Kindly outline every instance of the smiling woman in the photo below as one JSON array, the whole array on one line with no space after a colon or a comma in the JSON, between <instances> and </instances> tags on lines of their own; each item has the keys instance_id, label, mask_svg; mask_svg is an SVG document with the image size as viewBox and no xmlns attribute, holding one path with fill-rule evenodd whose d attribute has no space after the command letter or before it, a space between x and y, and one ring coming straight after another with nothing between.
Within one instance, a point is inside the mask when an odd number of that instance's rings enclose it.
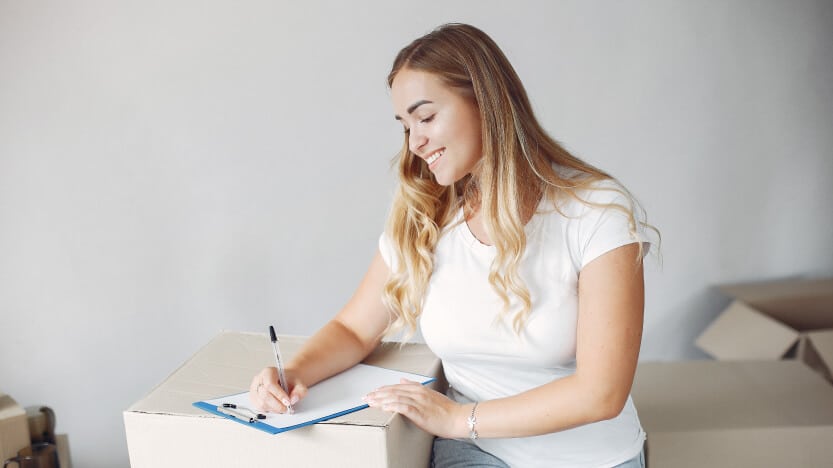
<instances>
[{"instance_id":1,"label":"smiling woman","mask_svg":"<svg viewBox=\"0 0 833 468\"><path fill-rule=\"evenodd\" d=\"M409 337L419 326L428 345L441 359L450 388L446 396L410 381L380 389L366 395L368 405L404 415L436 437L431 466L614 467L643 465L642 447L645 437L630 395L641 340L643 313L643 257L651 245L646 233L652 230L629 192L614 178L565 151L537 122L520 79L498 46L483 32L469 25L449 23L420 38L399 51L389 76L395 118L403 124L405 135L398 166L400 184L377 253L357 291L341 312L318 332L287 366L288 394L278 385L276 369L267 368L253 378L251 390L256 407L277 412L302 399L313 384L361 361L386 337L404 331Z\"/></svg>"},{"instance_id":2,"label":"smiling woman","mask_svg":"<svg viewBox=\"0 0 833 468\"><path fill-rule=\"evenodd\" d=\"M404 70L396 76L391 86L393 103L396 111L396 119L403 123L408 140L408 145L411 152L425 161L429 170L433 173L437 183L442 186L449 186L471 173L482 154L480 119L476 102L472 96L466 96L448 87L437 75L420 71Z\"/></svg>"}]
</instances>

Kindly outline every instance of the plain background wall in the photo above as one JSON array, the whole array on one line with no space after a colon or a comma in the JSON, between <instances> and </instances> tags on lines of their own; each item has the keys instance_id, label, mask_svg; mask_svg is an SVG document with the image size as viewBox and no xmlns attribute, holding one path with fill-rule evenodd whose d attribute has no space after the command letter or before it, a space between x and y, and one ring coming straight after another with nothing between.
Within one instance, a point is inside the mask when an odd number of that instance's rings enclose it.
<instances>
[{"instance_id":1,"label":"plain background wall","mask_svg":"<svg viewBox=\"0 0 833 468\"><path fill-rule=\"evenodd\" d=\"M702 358L691 342L727 301L712 288L717 283L805 274L816 276L833 274L833 131L833 1L457 2L179 1L0 1L0 388L24 405L49 404L57 410L59 431L68 432L77 467L122 467L128 464L121 413L222 329L262 331L273 322L283 334L310 334L348 299L374 252L396 182L389 163L401 145L401 128L393 119L385 78L396 50L440 23L460 20L480 26L502 46L527 86L540 120L570 150L616 175L637 195L664 236L663 263L649 262L643 360Z\"/></svg>"}]
</instances>

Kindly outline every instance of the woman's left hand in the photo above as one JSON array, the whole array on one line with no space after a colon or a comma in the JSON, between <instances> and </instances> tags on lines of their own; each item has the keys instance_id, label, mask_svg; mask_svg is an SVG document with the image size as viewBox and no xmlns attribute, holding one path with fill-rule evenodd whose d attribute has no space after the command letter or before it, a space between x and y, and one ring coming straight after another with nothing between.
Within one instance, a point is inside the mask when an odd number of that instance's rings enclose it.
<instances>
[{"instance_id":1,"label":"woman's left hand","mask_svg":"<svg viewBox=\"0 0 833 468\"><path fill-rule=\"evenodd\" d=\"M402 379L400 384L382 387L366 395L363 399L369 406L404 415L426 432L445 438L458 438L467 437L468 433L467 418L464 407L438 392L430 389L417 382Z\"/></svg>"}]
</instances>

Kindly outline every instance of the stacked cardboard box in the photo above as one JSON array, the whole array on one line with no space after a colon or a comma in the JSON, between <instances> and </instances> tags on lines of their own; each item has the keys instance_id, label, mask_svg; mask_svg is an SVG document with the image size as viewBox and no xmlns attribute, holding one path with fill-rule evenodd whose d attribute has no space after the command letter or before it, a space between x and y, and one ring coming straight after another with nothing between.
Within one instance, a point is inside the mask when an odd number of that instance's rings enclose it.
<instances>
[{"instance_id":1,"label":"stacked cardboard box","mask_svg":"<svg viewBox=\"0 0 833 468\"><path fill-rule=\"evenodd\" d=\"M314 425L275 435L264 433L210 414L193 407L193 402L248 390L251 379L262 367L275 365L270 340L263 334L224 332L217 336L145 397L123 413L130 460L132 468L152 467L156 468L189 466L212 467L251 467L284 466L313 467L424 467L428 465L433 437L410 423L406 418L369 408ZM424 345L410 344L400 348L398 343L384 344L366 360L368 364L435 377L441 377L440 361ZM282 337L280 341L284 358L289 360L305 340L299 337Z\"/></svg>"},{"instance_id":2,"label":"stacked cardboard box","mask_svg":"<svg viewBox=\"0 0 833 468\"><path fill-rule=\"evenodd\" d=\"M833 307L833 278L827 279L792 279L720 286L719 290L735 299L698 338L695 344L718 360L743 360L796 358L804 362L829 380L833 380Z\"/></svg>"},{"instance_id":3,"label":"stacked cardboard box","mask_svg":"<svg viewBox=\"0 0 833 468\"><path fill-rule=\"evenodd\" d=\"M0 392L0 464L6 460L17 455L19 451L30 445L29 432L26 414L24 409L19 405L10 396Z\"/></svg>"},{"instance_id":4,"label":"stacked cardboard box","mask_svg":"<svg viewBox=\"0 0 833 468\"><path fill-rule=\"evenodd\" d=\"M697 339L695 344L717 359L713 361L693 361L639 364L632 393L642 424L648 435L648 462L650 467L776 467L791 466L812 467L833 466L833 386L829 385L833 368L833 279L788 279L782 280L719 286L720 290L733 300Z\"/></svg>"},{"instance_id":5,"label":"stacked cardboard box","mask_svg":"<svg viewBox=\"0 0 833 468\"><path fill-rule=\"evenodd\" d=\"M639 364L632 392L642 425L647 433L648 468L730 467L737 468L829 467L833 464L833 386L801 362L795 360L723 361L702 360L681 362L647 362Z\"/></svg>"}]
</instances>

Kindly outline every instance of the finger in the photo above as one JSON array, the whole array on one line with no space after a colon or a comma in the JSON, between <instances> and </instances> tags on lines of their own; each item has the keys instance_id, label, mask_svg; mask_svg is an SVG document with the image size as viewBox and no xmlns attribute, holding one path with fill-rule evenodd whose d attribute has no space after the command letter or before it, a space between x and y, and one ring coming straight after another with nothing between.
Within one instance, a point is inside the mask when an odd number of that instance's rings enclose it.
<instances>
[{"instance_id":1,"label":"finger","mask_svg":"<svg viewBox=\"0 0 833 468\"><path fill-rule=\"evenodd\" d=\"M401 414L410 418L419 418L424 412L421 403L407 395L398 394L374 401L372 405L385 411Z\"/></svg>"},{"instance_id":2,"label":"finger","mask_svg":"<svg viewBox=\"0 0 833 468\"><path fill-rule=\"evenodd\" d=\"M260 382L260 375L258 374L253 378L249 388L249 397L251 402L255 408L261 411L265 409L262 405L262 400L257 392L257 387Z\"/></svg>"},{"instance_id":3,"label":"finger","mask_svg":"<svg viewBox=\"0 0 833 468\"><path fill-rule=\"evenodd\" d=\"M417 399L422 400L419 396L400 387L389 387L391 388L378 390L367 395L366 395L364 399L370 406L381 407L392 404L403 403L412 405L417 403Z\"/></svg>"},{"instance_id":4,"label":"finger","mask_svg":"<svg viewBox=\"0 0 833 468\"><path fill-rule=\"evenodd\" d=\"M368 394L375 398L382 398L388 395L395 394L410 395L414 398L418 397L425 398L427 395L428 389L421 385L400 384L396 385L382 387Z\"/></svg>"},{"instance_id":5,"label":"finger","mask_svg":"<svg viewBox=\"0 0 833 468\"><path fill-rule=\"evenodd\" d=\"M264 382L268 382L271 378L270 368L265 368L253 378L249 388L250 396L250 400L259 411L267 411L270 407L269 399L264 397L268 396L263 389L264 385Z\"/></svg>"},{"instance_id":6,"label":"finger","mask_svg":"<svg viewBox=\"0 0 833 468\"><path fill-rule=\"evenodd\" d=\"M423 408L406 402L398 402L392 403L383 406L382 410L394 413L397 413L417 422L422 420Z\"/></svg>"},{"instance_id":7,"label":"finger","mask_svg":"<svg viewBox=\"0 0 833 468\"><path fill-rule=\"evenodd\" d=\"M290 395L290 402L293 406L306 396L308 389L305 385L298 383L293 388Z\"/></svg>"},{"instance_id":8,"label":"finger","mask_svg":"<svg viewBox=\"0 0 833 468\"><path fill-rule=\"evenodd\" d=\"M285 411L286 407L281 403L281 399L285 399L286 397L282 390L277 384L277 370L273 367L267 367L261 373L262 378L255 388L255 392L261 403L260 406L262 410L270 412L276 412L281 413Z\"/></svg>"},{"instance_id":9,"label":"finger","mask_svg":"<svg viewBox=\"0 0 833 468\"><path fill-rule=\"evenodd\" d=\"M289 397L280 386L268 382L261 390L269 405L271 411L282 413L286 412L287 408L290 403Z\"/></svg>"}]
</instances>

